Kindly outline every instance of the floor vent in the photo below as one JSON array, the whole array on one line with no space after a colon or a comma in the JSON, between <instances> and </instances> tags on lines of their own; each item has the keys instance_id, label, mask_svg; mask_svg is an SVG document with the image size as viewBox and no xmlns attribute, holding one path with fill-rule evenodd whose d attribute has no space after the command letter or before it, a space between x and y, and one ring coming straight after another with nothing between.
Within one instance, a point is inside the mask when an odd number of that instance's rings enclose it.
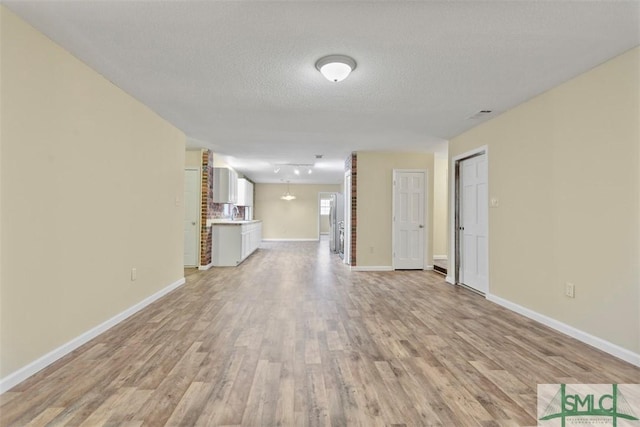
<instances>
[{"instance_id":1,"label":"floor vent","mask_svg":"<svg viewBox=\"0 0 640 427\"><path fill-rule=\"evenodd\" d=\"M442 274L446 275L447 273L447 269L443 267L436 265L434 265L434 271L435 271Z\"/></svg>"}]
</instances>

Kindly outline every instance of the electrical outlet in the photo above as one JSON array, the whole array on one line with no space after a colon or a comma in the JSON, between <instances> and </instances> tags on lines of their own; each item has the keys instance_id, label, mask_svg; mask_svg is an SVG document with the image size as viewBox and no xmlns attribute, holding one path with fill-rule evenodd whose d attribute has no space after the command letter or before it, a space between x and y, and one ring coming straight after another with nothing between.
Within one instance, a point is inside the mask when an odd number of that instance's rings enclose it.
<instances>
[{"instance_id":1,"label":"electrical outlet","mask_svg":"<svg viewBox=\"0 0 640 427\"><path fill-rule=\"evenodd\" d=\"M571 283L567 282L565 284L565 295L570 298L575 298L575 285Z\"/></svg>"},{"instance_id":2,"label":"electrical outlet","mask_svg":"<svg viewBox=\"0 0 640 427\"><path fill-rule=\"evenodd\" d=\"M136 268L132 268L131 271L131 281L135 281L137 278L137 270Z\"/></svg>"}]
</instances>

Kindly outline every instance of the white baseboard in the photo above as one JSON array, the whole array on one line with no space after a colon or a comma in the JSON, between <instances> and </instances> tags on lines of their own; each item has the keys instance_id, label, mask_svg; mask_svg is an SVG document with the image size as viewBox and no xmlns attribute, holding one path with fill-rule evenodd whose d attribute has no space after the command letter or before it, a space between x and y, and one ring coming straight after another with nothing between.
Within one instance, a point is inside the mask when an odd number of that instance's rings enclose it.
<instances>
[{"instance_id":1,"label":"white baseboard","mask_svg":"<svg viewBox=\"0 0 640 427\"><path fill-rule=\"evenodd\" d=\"M447 260L448 258L448 256L446 255L434 255L433 258L435 260Z\"/></svg>"},{"instance_id":2,"label":"white baseboard","mask_svg":"<svg viewBox=\"0 0 640 427\"><path fill-rule=\"evenodd\" d=\"M392 266L351 266L350 269L352 271L392 271L394 270Z\"/></svg>"},{"instance_id":3,"label":"white baseboard","mask_svg":"<svg viewBox=\"0 0 640 427\"><path fill-rule=\"evenodd\" d=\"M455 285L455 281L453 276L451 276L447 275L445 279L446 282L452 285Z\"/></svg>"},{"instance_id":4,"label":"white baseboard","mask_svg":"<svg viewBox=\"0 0 640 427\"><path fill-rule=\"evenodd\" d=\"M213 267L213 262L206 265L202 265L198 267L198 270L203 271L205 271Z\"/></svg>"},{"instance_id":5,"label":"white baseboard","mask_svg":"<svg viewBox=\"0 0 640 427\"><path fill-rule=\"evenodd\" d=\"M352 271L395 271L395 269L391 266L351 266L350 269ZM425 271L433 270L433 266L427 266L422 269Z\"/></svg>"},{"instance_id":6,"label":"white baseboard","mask_svg":"<svg viewBox=\"0 0 640 427\"><path fill-rule=\"evenodd\" d=\"M320 239L314 238L285 238L283 239L262 239L262 241L267 242L304 242L311 241L316 242Z\"/></svg>"},{"instance_id":7,"label":"white baseboard","mask_svg":"<svg viewBox=\"0 0 640 427\"><path fill-rule=\"evenodd\" d=\"M552 318L507 300L488 293L485 298L508 309L547 326L553 329L594 347L623 360L636 366L640 366L640 355L624 348L571 326Z\"/></svg>"},{"instance_id":8,"label":"white baseboard","mask_svg":"<svg viewBox=\"0 0 640 427\"><path fill-rule=\"evenodd\" d=\"M59 347L5 377L0 380L0 394L12 388L23 381L51 364L109 329L147 306L185 283L185 278L182 278L177 281L164 288L129 308Z\"/></svg>"}]
</instances>

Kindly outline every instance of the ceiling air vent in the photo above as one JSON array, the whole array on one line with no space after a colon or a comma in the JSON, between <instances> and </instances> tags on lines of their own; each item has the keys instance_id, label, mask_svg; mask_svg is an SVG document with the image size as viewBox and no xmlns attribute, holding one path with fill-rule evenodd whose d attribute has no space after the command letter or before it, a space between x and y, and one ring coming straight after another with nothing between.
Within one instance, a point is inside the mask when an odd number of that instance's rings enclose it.
<instances>
[{"instance_id":1,"label":"ceiling air vent","mask_svg":"<svg viewBox=\"0 0 640 427\"><path fill-rule=\"evenodd\" d=\"M467 118L470 119L480 119L486 117L492 113L492 110L481 110Z\"/></svg>"}]
</instances>

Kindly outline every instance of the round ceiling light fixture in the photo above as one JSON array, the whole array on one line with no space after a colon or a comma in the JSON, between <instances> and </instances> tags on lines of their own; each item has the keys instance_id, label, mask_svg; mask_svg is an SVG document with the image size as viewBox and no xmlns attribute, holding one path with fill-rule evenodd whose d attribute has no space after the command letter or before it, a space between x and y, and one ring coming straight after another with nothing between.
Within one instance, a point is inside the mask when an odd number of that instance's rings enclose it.
<instances>
[{"instance_id":1,"label":"round ceiling light fixture","mask_svg":"<svg viewBox=\"0 0 640 427\"><path fill-rule=\"evenodd\" d=\"M316 63L316 67L327 80L334 82L339 82L347 78L351 72L355 69L357 64L353 58L343 55L331 55L320 58Z\"/></svg>"}]
</instances>

